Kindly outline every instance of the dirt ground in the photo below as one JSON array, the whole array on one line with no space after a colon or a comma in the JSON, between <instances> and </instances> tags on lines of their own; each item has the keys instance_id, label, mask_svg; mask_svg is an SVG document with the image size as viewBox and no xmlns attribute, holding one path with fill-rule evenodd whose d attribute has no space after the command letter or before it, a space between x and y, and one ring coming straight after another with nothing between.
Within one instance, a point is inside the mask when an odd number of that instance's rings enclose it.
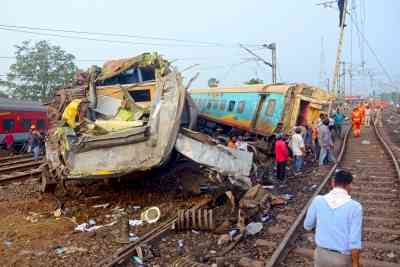
<instances>
[{"instance_id":1,"label":"dirt ground","mask_svg":"<svg viewBox=\"0 0 400 267\"><path fill-rule=\"evenodd\" d=\"M149 206L157 206L161 209L162 217L156 224L131 227L130 233L140 237L153 228L175 215L178 209L189 208L193 202L202 197L193 182L204 178L204 174L199 168L189 164L183 168L176 167L172 172L149 173L138 177L128 177L119 182L107 184L103 181L73 182L69 185L71 194L64 196L39 193L37 182L33 179L16 182L0 186L0 255L3 255L0 266L94 266L115 252L124 245L117 243L111 233L114 227L106 226L94 232L84 232L74 231L76 226L94 219L97 226L113 223L112 211L121 207L128 212L130 219L139 219L142 211ZM316 169L315 162L308 160L306 164L306 171L300 176L291 178L284 184L277 183L269 192L279 195L290 194L294 197L285 205L272 210L272 220L264 223L263 230L255 236L248 236L231 251L225 255L225 262L235 267L242 256L266 262L273 252L273 247L255 246L257 240L269 241L278 244L284 233L290 226L290 222L279 220L279 214L295 218L307 201L329 168ZM169 235L152 245L156 255L146 262L147 266L169 266L183 255L199 262L203 260L202 256L216 254L225 247L216 243L222 234L196 231L185 231ZM237 216L222 208L218 216L219 222L227 220L234 222ZM64 203L65 214L59 217L54 216L54 212L60 203ZM177 249L178 240L183 240L184 246L180 253ZM109 204L104 208L95 205ZM216 259L211 259L207 264L213 263ZM231 229L227 229L225 235Z\"/></svg>"},{"instance_id":2,"label":"dirt ground","mask_svg":"<svg viewBox=\"0 0 400 267\"><path fill-rule=\"evenodd\" d=\"M149 174L139 179L121 181L115 185L109 185L102 181L79 183L74 182L70 186L71 194L63 197L39 193L37 182L33 179L16 182L0 186L0 244L1 266L93 266L97 262L114 253L122 244L117 243L111 232L113 227L105 227L94 232L79 232L74 230L77 225L94 219L97 225L105 225L113 222L113 210L117 208L124 208L128 213L130 219L140 219L140 214L146 207L157 206L162 210L162 217L158 223L131 227L131 233L140 236L162 222L173 216L178 208L188 208L195 197L184 198L182 194L176 191L178 187L176 177L180 174L164 175L160 177L158 173L153 177ZM56 218L54 212L61 201L65 205L64 210L66 214ZM95 205L108 204L104 209Z\"/></svg>"}]
</instances>

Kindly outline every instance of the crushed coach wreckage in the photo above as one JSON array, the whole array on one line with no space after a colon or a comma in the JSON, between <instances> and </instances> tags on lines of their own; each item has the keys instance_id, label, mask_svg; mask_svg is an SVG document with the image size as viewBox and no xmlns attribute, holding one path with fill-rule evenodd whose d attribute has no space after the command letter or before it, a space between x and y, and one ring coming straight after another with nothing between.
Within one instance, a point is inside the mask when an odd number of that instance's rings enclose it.
<instances>
[{"instance_id":1,"label":"crushed coach wreckage","mask_svg":"<svg viewBox=\"0 0 400 267\"><path fill-rule=\"evenodd\" d=\"M46 148L47 165L43 167L42 183L44 191L48 185L67 179L92 178L108 178L120 176L131 172L147 170L161 165L167 161L174 147L180 126L190 124L191 114L182 119L182 114L186 106L186 111L190 112L185 103L186 91L182 83L182 78L179 72L171 67L167 61L157 54L146 53L133 58L110 61L101 68L92 67L88 74L79 75L79 85L58 90L49 106L50 127Z\"/></svg>"},{"instance_id":2,"label":"crushed coach wreckage","mask_svg":"<svg viewBox=\"0 0 400 267\"><path fill-rule=\"evenodd\" d=\"M188 142L185 133L178 133L182 128L191 129L196 122L196 108L183 84L181 74L166 60L157 54L146 53L136 57L106 62L102 68L93 67L86 73L77 74L75 85L56 90L54 97L48 105L49 115L49 132L46 144L46 164L42 166L42 191L52 191L58 183L64 186L64 181L72 179L101 179L119 177L126 174L139 171L144 171L159 167L168 162L171 157L179 135L179 139L187 143L179 150L184 151L196 141ZM215 162L199 162L212 164ZM228 150L225 154L230 155ZM185 156L190 157L187 152Z\"/></svg>"}]
</instances>

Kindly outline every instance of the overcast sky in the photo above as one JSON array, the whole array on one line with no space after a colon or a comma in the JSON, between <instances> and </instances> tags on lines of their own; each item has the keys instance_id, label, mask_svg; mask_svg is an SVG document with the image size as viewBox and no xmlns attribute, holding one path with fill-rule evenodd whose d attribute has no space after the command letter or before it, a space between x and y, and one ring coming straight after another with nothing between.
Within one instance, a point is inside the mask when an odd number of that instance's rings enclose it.
<instances>
[{"instance_id":1,"label":"overcast sky","mask_svg":"<svg viewBox=\"0 0 400 267\"><path fill-rule=\"evenodd\" d=\"M184 76L188 79L197 72L201 73L194 86L206 86L209 78L214 77L221 81L222 85L238 85L253 77L262 79L267 82L271 82L271 70L261 63L249 60L251 56L238 47L238 43L253 45L275 42L278 48L278 81L289 82L302 82L318 85L320 80L321 58L321 39L324 38L325 71L328 78L332 76L338 36L338 10L317 6L318 0L219 0L185 1L179 0L161 1L151 0L141 1L71 0L65 1L43 0L38 1L20 0L2 0L2 14L0 24L95 32L116 33L217 43L222 46L205 47L199 43L182 43L159 40L137 39L116 37L79 35L85 37L130 42L125 44L33 35L33 34L0 30L0 57L14 56L14 45L26 40L38 41L46 39L75 55L79 66L85 68L92 64L103 64L101 61L88 62L84 60L99 60L132 56L147 51L157 51L172 60L176 59L175 65L181 70L194 64L201 64L185 72ZM360 18L362 11L360 3L364 1L366 8L365 36L383 64L394 80L400 80L399 55L400 0L370 1L366 0L354 0L357 5L357 13ZM372 53L365 47L365 55L366 67L376 74L376 79L387 83L387 79ZM353 94L367 92L370 82L361 75L357 75ZM353 29L353 64L361 64L361 59L357 31ZM345 41L344 60L350 61L350 36L351 28L349 24ZM6 74L13 59L0 59L0 75ZM269 62L270 51L251 46L258 53ZM378 82L374 82L374 87L378 89Z\"/></svg>"}]
</instances>

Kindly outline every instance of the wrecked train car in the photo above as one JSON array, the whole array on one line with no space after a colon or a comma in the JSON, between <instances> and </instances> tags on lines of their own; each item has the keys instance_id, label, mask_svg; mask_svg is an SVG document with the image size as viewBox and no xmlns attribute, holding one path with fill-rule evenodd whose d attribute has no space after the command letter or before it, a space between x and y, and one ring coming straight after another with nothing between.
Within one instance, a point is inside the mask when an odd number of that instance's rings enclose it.
<instances>
[{"instance_id":1,"label":"wrecked train car","mask_svg":"<svg viewBox=\"0 0 400 267\"><path fill-rule=\"evenodd\" d=\"M321 112L327 112L329 103L334 98L325 91L319 88L310 86L303 84L288 84L266 85L261 84L227 88L219 87L192 89L191 95L199 109L201 119L199 121L201 127L207 127L229 129L233 128L242 130L246 132L267 136L271 134L280 122L282 123L286 133L295 126L307 124L310 125L315 122Z\"/></svg>"},{"instance_id":2,"label":"wrecked train car","mask_svg":"<svg viewBox=\"0 0 400 267\"><path fill-rule=\"evenodd\" d=\"M61 89L57 91L53 100L49 105L50 119L49 137L46 143L46 165L42 167L42 191L54 189L56 184L71 179L96 178L111 178L137 171L143 171L163 165L169 159L175 144L180 126L188 126L192 118L191 114L182 115L191 111L187 102L186 90L182 84L182 78L179 72L170 66L168 62L158 55L147 53L133 58L110 61L101 68L92 68L88 74L80 75L76 86Z\"/></svg>"}]
</instances>

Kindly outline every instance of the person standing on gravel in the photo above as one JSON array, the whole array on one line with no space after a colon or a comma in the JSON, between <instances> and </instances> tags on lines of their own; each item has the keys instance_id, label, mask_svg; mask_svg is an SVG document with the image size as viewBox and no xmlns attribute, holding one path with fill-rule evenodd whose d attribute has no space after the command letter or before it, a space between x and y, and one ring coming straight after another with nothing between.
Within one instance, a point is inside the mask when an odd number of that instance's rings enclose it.
<instances>
[{"instance_id":1,"label":"person standing on gravel","mask_svg":"<svg viewBox=\"0 0 400 267\"><path fill-rule=\"evenodd\" d=\"M306 152L305 147L304 141L302 135L302 131L300 127L296 127L295 130L295 134L291 137L290 146L291 150L292 148L293 156L293 168L295 175L299 174L299 173L302 168L304 160L305 152Z\"/></svg>"},{"instance_id":2,"label":"person standing on gravel","mask_svg":"<svg viewBox=\"0 0 400 267\"><path fill-rule=\"evenodd\" d=\"M286 171L287 163L289 158L289 154L287 145L283 139L283 134L277 134L276 136L275 149L275 159L277 166L277 179L282 182L286 177Z\"/></svg>"},{"instance_id":3,"label":"person standing on gravel","mask_svg":"<svg viewBox=\"0 0 400 267\"><path fill-rule=\"evenodd\" d=\"M317 246L314 253L314 266L319 267L324 267L328 266L335 267L359 267L359 252L362 247L362 221L363 213L361 203L351 199L350 193L352 188L352 183L353 177L351 173L343 170L338 170L332 182L333 189L327 194L323 196L317 196L312 202L308 210L304 223L304 227L308 232L315 228L315 241Z\"/></svg>"},{"instance_id":4,"label":"person standing on gravel","mask_svg":"<svg viewBox=\"0 0 400 267\"><path fill-rule=\"evenodd\" d=\"M319 165L319 166L323 166L326 160L329 162L335 162L335 158L333 154L333 151L334 145L331 132L329 129L329 119L326 118L323 122L323 123L318 129L318 141L320 146Z\"/></svg>"}]
</instances>

